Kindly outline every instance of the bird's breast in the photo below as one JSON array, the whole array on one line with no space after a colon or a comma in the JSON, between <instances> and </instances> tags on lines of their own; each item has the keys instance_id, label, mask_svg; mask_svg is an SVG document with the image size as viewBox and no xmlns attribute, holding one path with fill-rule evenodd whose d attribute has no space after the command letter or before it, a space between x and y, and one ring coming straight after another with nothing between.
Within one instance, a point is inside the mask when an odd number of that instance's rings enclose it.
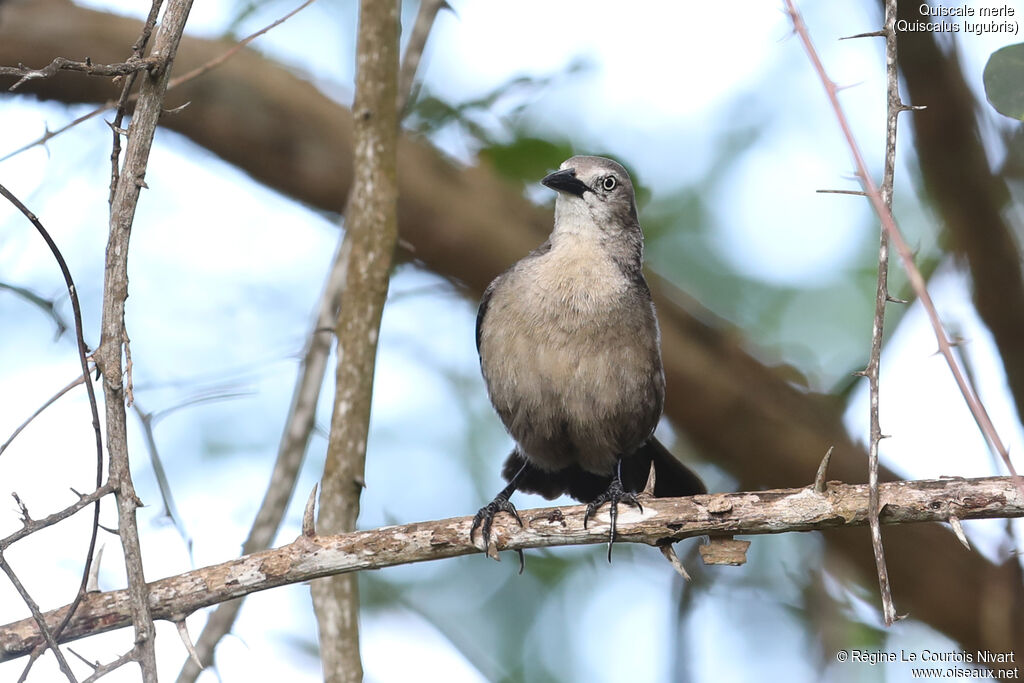
<instances>
[{"instance_id":1,"label":"bird's breast","mask_svg":"<svg viewBox=\"0 0 1024 683\"><path fill-rule=\"evenodd\" d=\"M559 420L600 422L636 410L660 410L662 374L656 327L649 301L637 296L632 284L613 260L594 249L579 248L561 251L556 249L510 272L506 281L493 293L481 331L481 364L492 400L511 431L517 415L544 416Z\"/></svg>"}]
</instances>

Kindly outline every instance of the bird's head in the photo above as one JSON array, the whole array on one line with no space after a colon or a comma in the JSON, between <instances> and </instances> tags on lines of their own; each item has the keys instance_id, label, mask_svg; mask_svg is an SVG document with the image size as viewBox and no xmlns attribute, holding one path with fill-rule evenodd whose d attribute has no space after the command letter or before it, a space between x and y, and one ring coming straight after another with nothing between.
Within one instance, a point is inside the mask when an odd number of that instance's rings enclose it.
<instances>
[{"instance_id":1,"label":"bird's head","mask_svg":"<svg viewBox=\"0 0 1024 683\"><path fill-rule=\"evenodd\" d=\"M638 229L638 222L633 185L625 168L611 159L593 156L575 156L562 163L559 169L543 178L541 182L558 193L555 208L555 231L588 231L595 228L603 232Z\"/></svg>"}]
</instances>

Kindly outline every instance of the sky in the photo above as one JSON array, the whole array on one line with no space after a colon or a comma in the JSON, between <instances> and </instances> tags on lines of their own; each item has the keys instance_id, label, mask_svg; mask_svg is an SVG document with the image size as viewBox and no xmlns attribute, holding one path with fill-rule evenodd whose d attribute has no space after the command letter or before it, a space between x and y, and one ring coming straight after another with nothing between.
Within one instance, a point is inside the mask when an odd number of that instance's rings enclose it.
<instances>
[{"instance_id":1,"label":"sky","mask_svg":"<svg viewBox=\"0 0 1024 683\"><path fill-rule=\"evenodd\" d=\"M710 201L722 230L715 238L722 257L766 284L811 288L841 273L867 221L867 208L815 193L818 188L851 187L849 157L818 85L778 3L731 2L727 9L709 3L519 2L514 11L494 3L452 0L456 12L439 16L421 71L429 90L452 101L470 100L519 75L550 75L583 58L590 67L578 78L557 79L528 102L530 125L566 134L581 151L599 147L632 165L655 192L670 192L708 173L723 116L749 117L738 92L783 103ZM155 428L193 549L165 519L137 422L131 434L139 495L152 504L140 511L148 578L234 558L262 495L310 314L339 234L332 220L256 185L242 173L173 133L159 133L136 223L132 243L129 318L141 405L159 411L207 392L241 394L233 399L186 406L161 416ZM430 273L403 266L396 274L383 322L374 400L373 444L380 455L369 459L361 527L468 514L489 498L446 452L465 445L475 414L489 414L473 348L474 305ZM913 477L982 476L996 471L940 360L920 309L913 305L892 338L883 361L882 425L894 436L882 445L888 463ZM105 235L109 134L99 120L0 164L0 180L34 209L65 251L81 291L87 320L97 321ZM610 661L597 656L648 625L669 623L672 611L660 602L671 578L663 568L629 559L618 573L603 571L592 601L575 678L669 680L664 660L656 656ZM316 636L305 585L252 595L236 632L222 643L217 662L223 680L319 680L319 663L288 643ZM37 476L42 461L79 489L91 480L90 431L82 396L68 396L35 422L0 459L0 496L14 489L36 515L69 503L67 488ZM52 344L52 323L0 292L0 330L0 437L5 438L27 413L75 377L77 362L68 338ZM863 140L881 140L884 85L880 44L835 39L876 28L860 3L818 3L802 6L834 81L857 85L842 93L856 133ZM407 609L368 613L362 625L367 680L390 681L442 670L450 681L484 680L484 675L450 646L435 625ZM337 31L354 12L354 2L318 3L259 40L255 46L297 69L343 103L351 99L354 37ZM932 292L944 317L968 340L971 363L997 426L1016 453L1024 443L988 336L970 307L964 275L949 265L934 280ZM30 586L48 607L65 603L76 585L86 519L18 544L7 554L16 567L33 567ZM46 249L8 206L0 206L0 278L58 298L63 286ZM83 110L7 97L0 101L0 155L80 114ZM770 621L775 613L721 593L695 605L696 639L729 639L731 618ZM801 636L795 620L772 624L764 670L787 669L794 680L814 680L816 672L786 651ZM188 30L196 35L217 36L236 10L231 2L195 3ZM325 444L318 434L279 542L294 537L303 500L318 476ZM690 665L694 680L745 680L750 670L697 653ZM172 626L159 630L161 675L174 677L184 654ZM959 37L969 72L977 74L999 38ZM108 538L99 584L110 589L125 582L115 542ZM493 416L475 446L495 455L508 449L508 439ZM645 611L615 614L613 595L639 585ZM852 401L846 424L856 436L866 433L866 395L860 391ZM129 636L122 631L90 642L90 657L126 649ZM453 496L406 484L394 495L395 470L407 481L451 480ZM973 541L992 554L997 523L966 524ZM0 622L25 611L7 584L0 583ZM274 1L241 28L253 31L292 8ZM912 624L894 629L893 643L939 638ZM32 558L63 544L70 551L52 566L38 567ZM459 160L472 159L472 144L451 138L444 149ZM17 528L16 508L0 505L0 535ZM652 652L672 647L663 629L647 629ZM95 2L96 7L138 15L138 2ZM0 681L15 680L22 664L0 664ZM208 220L198 221L179 204L186 195ZM901 163L896 195L914 192ZM396 637L412 650L402 658L390 656ZM48 680L53 664L43 661L31 680ZM880 166L878 144L865 148L870 165ZM444 572L443 562L415 568L416 572ZM497 484L498 455L487 466ZM203 616L188 620L195 637ZM134 680L126 671L108 680ZM200 460L198 451L223 455ZM531 645L544 657L544 642Z\"/></svg>"}]
</instances>

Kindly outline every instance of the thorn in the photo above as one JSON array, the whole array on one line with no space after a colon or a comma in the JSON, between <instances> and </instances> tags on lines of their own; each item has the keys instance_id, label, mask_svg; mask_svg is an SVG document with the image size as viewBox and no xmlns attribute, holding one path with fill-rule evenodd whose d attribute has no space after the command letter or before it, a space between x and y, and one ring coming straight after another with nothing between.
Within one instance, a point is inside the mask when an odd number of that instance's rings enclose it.
<instances>
[{"instance_id":1,"label":"thorn","mask_svg":"<svg viewBox=\"0 0 1024 683\"><path fill-rule=\"evenodd\" d=\"M367 485L364 478L360 475L361 476L356 476L353 480L356 485L361 489L366 489Z\"/></svg>"},{"instance_id":2,"label":"thorn","mask_svg":"<svg viewBox=\"0 0 1024 683\"><path fill-rule=\"evenodd\" d=\"M867 196L866 192L859 190L849 190L827 189L820 189L815 191L816 193L829 194L840 194L858 196Z\"/></svg>"},{"instance_id":3,"label":"thorn","mask_svg":"<svg viewBox=\"0 0 1024 683\"><path fill-rule=\"evenodd\" d=\"M183 618L175 622L179 635L191 659L198 669L202 670L204 667L198 656L188 632L185 620Z\"/></svg>"},{"instance_id":4,"label":"thorn","mask_svg":"<svg viewBox=\"0 0 1024 683\"><path fill-rule=\"evenodd\" d=\"M24 525L28 525L32 521L33 521L29 514L27 507L17 494L18 493L12 492L12 495L19 509L21 520Z\"/></svg>"},{"instance_id":5,"label":"thorn","mask_svg":"<svg viewBox=\"0 0 1024 683\"><path fill-rule=\"evenodd\" d=\"M886 30L882 29L875 31L862 33L844 37L840 37L839 40L847 40L863 38L870 37L884 37L887 35Z\"/></svg>"},{"instance_id":6,"label":"thorn","mask_svg":"<svg viewBox=\"0 0 1024 683\"><path fill-rule=\"evenodd\" d=\"M141 188L146 189L150 189L143 178L138 178L135 182L138 187Z\"/></svg>"},{"instance_id":7,"label":"thorn","mask_svg":"<svg viewBox=\"0 0 1024 683\"><path fill-rule=\"evenodd\" d=\"M814 491L819 494L824 494L826 490L826 475L831 456L834 450L834 446L830 446L823 458L818 468L814 483Z\"/></svg>"},{"instance_id":8,"label":"thorn","mask_svg":"<svg viewBox=\"0 0 1024 683\"><path fill-rule=\"evenodd\" d=\"M687 581L692 580L681 561L673 549L671 541L662 541L658 543L658 547L662 554L671 565L675 571Z\"/></svg>"},{"instance_id":9,"label":"thorn","mask_svg":"<svg viewBox=\"0 0 1024 683\"><path fill-rule=\"evenodd\" d=\"M921 111L927 109L927 105L908 105L900 103L897 108L898 113L913 111Z\"/></svg>"},{"instance_id":10,"label":"thorn","mask_svg":"<svg viewBox=\"0 0 1024 683\"><path fill-rule=\"evenodd\" d=\"M170 109L165 109L162 114L167 114L171 115L179 113L191 105L191 101L188 101L183 104L177 107Z\"/></svg>"},{"instance_id":11,"label":"thorn","mask_svg":"<svg viewBox=\"0 0 1024 683\"><path fill-rule=\"evenodd\" d=\"M860 81L844 85L835 85L835 89L837 93L862 85L864 81Z\"/></svg>"},{"instance_id":12,"label":"thorn","mask_svg":"<svg viewBox=\"0 0 1024 683\"><path fill-rule=\"evenodd\" d=\"M648 478L645 486L642 492L643 495L653 496L656 483L656 472L653 460L652 459Z\"/></svg>"},{"instance_id":13,"label":"thorn","mask_svg":"<svg viewBox=\"0 0 1024 683\"><path fill-rule=\"evenodd\" d=\"M69 487L69 488L74 495L75 495L80 499L84 498L85 496L74 488L73 487Z\"/></svg>"},{"instance_id":14,"label":"thorn","mask_svg":"<svg viewBox=\"0 0 1024 683\"><path fill-rule=\"evenodd\" d=\"M308 538L312 538L316 536L314 514L318 484L315 483L307 501L305 507L302 520L302 534Z\"/></svg>"},{"instance_id":15,"label":"thorn","mask_svg":"<svg viewBox=\"0 0 1024 683\"><path fill-rule=\"evenodd\" d=\"M96 525L104 531L113 535L118 536L119 534L117 530L113 528L100 524Z\"/></svg>"},{"instance_id":16,"label":"thorn","mask_svg":"<svg viewBox=\"0 0 1024 683\"><path fill-rule=\"evenodd\" d=\"M866 377L868 373L867 374L867 370L861 370L859 371L855 371L851 373L852 376L859 377Z\"/></svg>"},{"instance_id":17,"label":"thorn","mask_svg":"<svg viewBox=\"0 0 1024 683\"><path fill-rule=\"evenodd\" d=\"M95 556L90 566L89 574L87 579L86 588L86 593L96 593L101 591L98 585L98 576L104 550L106 544L101 544L97 551Z\"/></svg>"},{"instance_id":18,"label":"thorn","mask_svg":"<svg viewBox=\"0 0 1024 683\"><path fill-rule=\"evenodd\" d=\"M116 126L113 122L105 121L110 129L116 133L116 134L123 135L127 136L129 130Z\"/></svg>"},{"instance_id":19,"label":"thorn","mask_svg":"<svg viewBox=\"0 0 1024 683\"><path fill-rule=\"evenodd\" d=\"M948 520L950 525L958 539L967 550L971 550L971 547L967 539L960 520L957 516L951 515Z\"/></svg>"},{"instance_id":20,"label":"thorn","mask_svg":"<svg viewBox=\"0 0 1024 683\"><path fill-rule=\"evenodd\" d=\"M91 667L94 671L99 669L100 665L98 661L94 662L90 661L70 647L66 648L74 655L83 662L87 665Z\"/></svg>"},{"instance_id":21,"label":"thorn","mask_svg":"<svg viewBox=\"0 0 1024 683\"><path fill-rule=\"evenodd\" d=\"M891 296L887 294L886 298L887 302L906 305L910 301Z\"/></svg>"}]
</instances>

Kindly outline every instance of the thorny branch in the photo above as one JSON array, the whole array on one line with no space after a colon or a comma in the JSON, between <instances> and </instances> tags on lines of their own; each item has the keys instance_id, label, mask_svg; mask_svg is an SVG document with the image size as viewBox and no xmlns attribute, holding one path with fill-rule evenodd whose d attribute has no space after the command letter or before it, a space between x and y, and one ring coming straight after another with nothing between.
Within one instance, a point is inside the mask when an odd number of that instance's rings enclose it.
<instances>
[{"instance_id":1,"label":"thorny branch","mask_svg":"<svg viewBox=\"0 0 1024 683\"><path fill-rule=\"evenodd\" d=\"M135 513L140 503L135 493L129 465L126 424L126 393L122 356L127 339L124 321L124 307L128 292L127 262L132 225L145 174L152 143L162 110L171 69L193 0L169 0L157 31L151 56L159 64L142 78L138 100L129 131L123 167L120 173L116 171L120 118L127 95L128 83L123 91L115 125L110 214L110 230L107 248L101 327L101 341L94 358L102 373L105 398L108 452L110 457L108 477L115 490L118 515L118 531L124 551L131 611L135 632L135 654L146 683L155 682L157 678L153 620L150 611ZM137 55L144 48L161 2L154 0L147 25L133 48Z\"/></svg>"},{"instance_id":2,"label":"thorny branch","mask_svg":"<svg viewBox=\"0 0 1024 683\"><path fill-rule=\"evenodd\" d=\"M8 90L13 91L29 80L51 77L60 71L74 71L96 76L112 77L132 74L155 66L156 62L150 59L144 59L137 55L133 55L128 61L115 64L93 64L88 58L84 61L77 61L57 56L49 65L40 69L32 69L21 64L16 67L0 66L0 76L22 76Z\"/></svg>"},{"instance_id":3,"label":"thorny branch","mask_svg":"<svg viewBox=\"0 0 1024 683\"><path fill-rule=\"evenodd\" d=\"M884 227L880 231L876 295L869 360L863 374L869 381L869 447L870 533L885 622L889 626L898 619L893 602L878 516L879 512L878 487L879 447L882 437L879 415L880 386L879 379L886 306L893 299L888 292L889 236ZM884 28L878 31L859 34L850 38L885 37L887 96L885 162L880 192L885 205L891 213L893 192L898 116L908 109L900 99L897 63L896 0L885 0ZM863 192L855 192L861 196L868 196Z\"/></svg>"},{"instance_id":4,"label":"thorny branch","mask_svg":"<svg viewBox=\"0 0 1024 683\"><path fill-rule=\"evenodd\" d=\"M879 520L878 474L880 441L883 437L880 426L879 411L880 389L879 385L880 363L884 331L885 309L891 297L888 290L889 240L886 229L880 229L880 236L875 307L869 363L865 371L869 384L870 426L869 449L870 533L881 595L884 622L889 626L898 619L892 597L888 569L886 564ZM885 161L881 191L885 206L891 213L892 205L898 117L904 109L900 100L897 64L896 0L886 0L883 32L885 37L887 93L887 113Z\"/></svg>"},{"instance_id":5,"label":"thorny branch","mask_svg":"<svg viewBox=\"0 0 1024 683\"><path fill-rule=\"evenodd\" d=\"M98 501L107 494L114 492L109 483L88 494L79 494L79 499L71 505L42 519L22 518L23 527L0 540L0 553L17 541L66 519L87 506Z\"/></svg>"},{"instance_id":6,"label":"thorny branch","mask_svg":"<svg viewBox=\"0 0 1024 683\"><path fill-rule=\"evenodd\" d=\"M31 597L0 551L0 568L8 577L12 584L32 613L32 618L42 635L47 647L49 647L56 657L59 667L70 682L77 683L77 681L56 641L52 630L46 622L37 604ZM26 666L26 674L28 669Z\"/></svg>"},{"instance_id":7,"label":"thorny branch","mask_svg":"<svg viewBox=\"0 0 1024 683\"><path fill-rule=\"evenodd\" d=\"M914 291L927 314L938 342L939 349L946 361L968 406L990 446L999 453L1022 494L1024 494L1024 481L1018 476L1007 451L979 398L966 381L929 294L923 277L914 263L912 252L904 239L881 193L871 177L838 98L839 87L829 78L814 46L802 17L791 0L784 0L794 28L824 86L854 160L858 178L882 223L884 232L895 245ZM884 599L888 592L888 580L881 549L880 533L872 532L872 539L883 597L886 624L890 624L897 618L890 598ZM875 452L872 467L877 479L877 443L874 431L877 426L877 416L873 413L872 448ZM886 31L891 31L895 15L891 14L887 4ZM895 135L895 122L890 120L889 136ZM877 409L877 393L872 394L873 411ZM907 109L906 105L900 105L890 116L894 118L898 111ZM887 61L895 59L895 53L890 54L887 46ZM896 91L896 103L900 99ZM880 430L876 435L881 438Z\"/></svg>"},{"instance_id":8,"label":"thorny branch","mask_svg":"<svg viewBox=\"0 0 1024 683\"><path fill-rule=\"evenodd\" d=\"M325 576L472 554L482 552L468 540L471 516L391 526L333 536L301 535L290 544L152 582L149 587L149 604L154 618L176 620L201 608L255 592ZM643 512L629 507L618 518L619 541L650 544L701 536L772 534L867 525L868 521L868 486L830 482L822 495L811 487L697 496L689 498L644 500ZM1024 497L1007 476L972 479L953 478L881 484L882 524L941 522L950 519L1012 518L1024 516ZM503 550L606 543L608 514L602 511L586 530L582 523L585 505L520 510L524 528L502 517L495 523L496 543ZM130 597L125 589L89 595L62 638L67 641L131 625ZM31 618L0 626L0 662L26 655L41 641ZM65 608L44 614L48 624L58 620Z\"/></svg>"},{"instance_id":9,"label":"thorny branch","mask_svg":"<svg viewBox=\"0 0 1024 683\"><path fill-rule=\"evenodd\" d=\"M167 89L171 90L204 74L221 65L258 37L287 20L316 0L306 0L300 6L268 25L244 38L217 57L186 73L172 78L168 84ZM72 128L112 108L123 107L126 103L136 101L139 96L130 94L124 103L111 101L77 118L54 131L47 130L42 136L0 158L0 161L4 161L32 148L43 144ZM135 45L142 44L141 38ZM147 27L152 28L147 20ZM131 89L126 87L123 92ZM159 2L154 5L159 7ZM143 34L148 36L148 32Z\"/></svg>"}]
</instances>

